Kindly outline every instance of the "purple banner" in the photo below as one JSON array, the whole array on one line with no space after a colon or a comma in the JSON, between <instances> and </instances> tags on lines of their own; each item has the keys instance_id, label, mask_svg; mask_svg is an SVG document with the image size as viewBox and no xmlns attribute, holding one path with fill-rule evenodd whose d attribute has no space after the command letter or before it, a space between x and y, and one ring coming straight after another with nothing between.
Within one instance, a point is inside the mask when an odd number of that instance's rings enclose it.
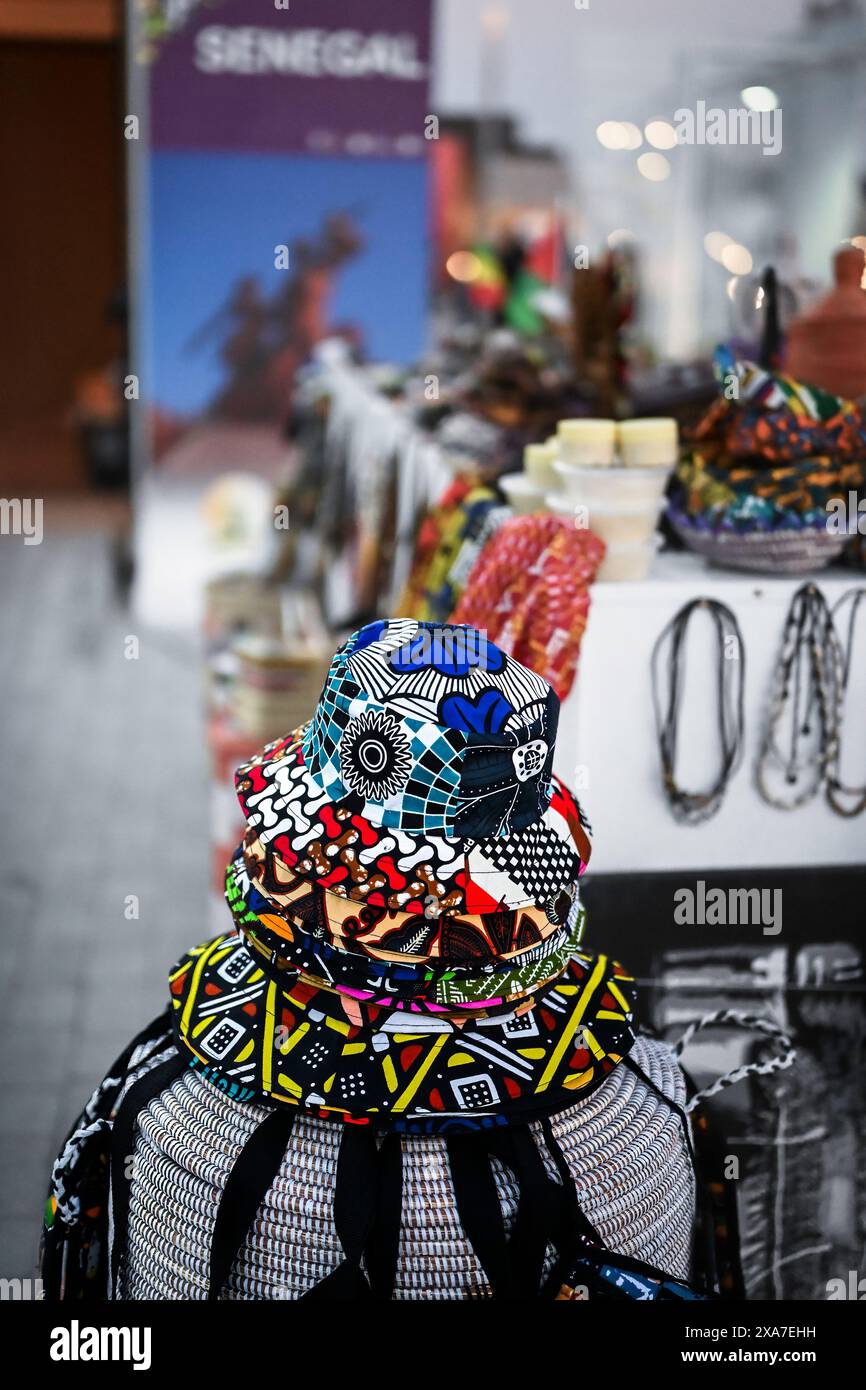
<instances>
[{"instance_id":1,"label":"purple banner","mask_svg":"<svg viewBox=\"0 0 866 1390\"><path fill-rule=\"evenodd\" d=\"M431 0L245 0L199 0L175 28L156 33L151 44L150 114L152 147L156 149L300 153L415 158L425 152L424 121L428 112Z\"/></svg>"}]
</instances>

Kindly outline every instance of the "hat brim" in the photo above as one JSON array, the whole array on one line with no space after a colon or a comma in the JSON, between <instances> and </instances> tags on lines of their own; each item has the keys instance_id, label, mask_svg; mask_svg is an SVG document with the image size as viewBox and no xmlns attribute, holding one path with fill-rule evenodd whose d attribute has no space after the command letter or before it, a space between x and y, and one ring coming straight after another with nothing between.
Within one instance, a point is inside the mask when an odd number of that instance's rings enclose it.
<instances>
[{"instance_id":1,"label":"hat brim","mask_svg":"<svg viewBox=\"0 0 866 1390\"><path fill-rule=\"evenodd\" d=\"M253 832L248 831L240 851L242 870L235 855L227 869L226 898L234 912L239 897L245 909L283 919L292 932L301 929L319 940L327 940L340 950L401 963L412 957L458 965L499 961L550 936L568 921L578 903L578 884L570 883L545 904L496 910L485 913L436 913L379 906L375 902L362 904L296 876L276 856L264 850Z\"/></svg>"},{"instance_id":2,"label":"hat brim","mask_svg":"<svg viewBox=\"0 0 866 1390\"><path fill-rule=\"evenodd\" d=\"M284 991L263 970L242 940L232 932L193 949L182 958L170 977L176 1036L206 1077L240 1100L254 1099L306 1108L322 1117L411 1132L430 1133L517 1123L560 1109L596 1089L632 1046L633 980L617 963L577 951L557 980L520 1005L477 1020L417 1014L356 1000L328 987L298 983Z\"/></svg>"},{"instance_id":3,"label":"hat brim","mask_svg":"<svg viewBox=\"0 0 866 1390\"><path fill-rule=\"evenodd\" d=\"M357 948L357 942L336 935L328 918L328 899L344 908L346 903L318 888L306 888L307 900L313 899L306 913L279 907L251 884L242 858L237 855L226 868L226 896L237 927L263 970L285 990L292 972L300 979L322 982L368 1002L425 1012L473 1011L473 1015L526 998L560 975L581 943L585 915L575 894L561 924L531 922L529 909L509 914L497 914L495 921L482 918L441 919L433 945L445 950L445 955L390 953L385 958ZM397 926L384 939L406 932ZM513 948L497 953L496 942ZM499 918L521 919L510 926Z\"/></svg>"},{"instance_id":4,"label":"hat brim","mask_svg":"<svg viewBox=\"0 0 866 1390\"><path fill-rule=\"evenodd\" d=\"M236 786L243 812L268 854L281 863L288 877L323 886L331 893L376 907L436 916L442 913L489 913L551 902L564 887L576 881L588 863L590 846L576 801L558 779L553 779L553 798L539 822L506 835L476 839L410 833L374 824L360 812L360 797L332 802L313 778L303 759L304 725L237 771Z\"/></svg>"}]
</instances>

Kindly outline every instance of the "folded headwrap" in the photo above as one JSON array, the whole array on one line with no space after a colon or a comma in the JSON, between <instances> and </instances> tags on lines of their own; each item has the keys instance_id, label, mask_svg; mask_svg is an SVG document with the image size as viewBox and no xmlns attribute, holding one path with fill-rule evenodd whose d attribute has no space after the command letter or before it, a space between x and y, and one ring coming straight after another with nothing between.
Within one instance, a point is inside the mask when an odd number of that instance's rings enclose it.
<instances>
[{"instance_id":1,"label":"folded headwrap","mask_svg":"<svg viewBox=\"0 0 866 1390\"><path fill-rule=\"evenodd\" d=\"M826 528L830 500L863 490L866 479L866 417L857 405L779 374L772 374L749 362L735 361L726 349L717 350L715 371L725 395L715 402L694 432L694 447L678 468L668 514L676 525L705 530L743 532Z\"/></svg>"}]
</instances>

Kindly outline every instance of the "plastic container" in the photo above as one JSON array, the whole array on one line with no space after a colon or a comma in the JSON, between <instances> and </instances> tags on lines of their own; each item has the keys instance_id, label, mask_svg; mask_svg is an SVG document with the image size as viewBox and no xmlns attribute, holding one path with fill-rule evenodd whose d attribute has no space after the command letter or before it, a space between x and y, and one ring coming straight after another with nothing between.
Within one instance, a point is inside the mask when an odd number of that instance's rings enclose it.
<instances>
[{"instance_id":1,"label":"plastic container","mask_svg":"<svg viewBox=\"0 0 866 1390\"><path fill-rule=\"evenodd\" d=\"M573 466L587 465L603 467L612 464L614 459L616 430L615 422L611 419L568 419L560 421L557 428L557 444L560 461Z\"/></svg>"},{"instance_id":2,"label":"plastic container","mask_svg":"<svg viewBox=\"0 0 866 1390\"><path fill-rule=\"evenodd\" d=\"M544 501L546 510L560 516L570 517L575 525L585 529L589 529L589 509L561 490L546 493Z\"/></svg>"},{"instance_id":3,"label":"plastic container","mask_svg":"<svg viewBox=\"0 0 866 1390\"><path fill-rule=\"evenodd\" d=\"M656 468L646 467L641 468L607 467L593 468L571 466L561 459L554 464L556 473L561 479L565 495L575 504L579 503L589 507L617 505L634 506L656 506L660 503L671 469L667 467Z\"/></svg>"},{"instance_id":4,"label":"plastic container","mask_svg":"<svg viewBox=\"0 0 866 1390\"><path fill-rule=\"evenodd\" d=\"M655 535L661 508L661 502L636 506L615 504L603 505L596 504L586 509L589 529L609 545L648 543Z\"/></svg>"},{"instance_id":5,"label":"plastic container","mask_svg":"<svg viewBox=\"0 0 866 1390\"><path fill-rule=\"evenodd\" d=\"M662 537L654 536L651 540L644 542L615 543L608 545L605 556L596 575L596 582L610 582L642 581L647 578L655 554L661 543Z\"/></svg>"},{"instance_id":6,"label":"plastic container","mask_svg":"<svg viewBox=\"0 0 866 1390\"><path fill-rule=\"evenodd\" d=\"M543 492L558 489L559 479L554 469L554 463L557 457L557 446L555 442L529 444L524 448L523 459L524 474Z\"/></svg>"},{"instance_id":7,"label":"plastic container","mask_svg":"<svg viewBox=\"0 0 866 1390\"><path fill-rule=\"evenodd\" d=\"M544 489L524 473L512 473L498 478L498 484L514 512L518 514L530 514L544 509Z\"/></svg>"},{"instance_id":8,"label":"plastic container","mask_svg":"<svg viewBox=\"0 0 866 1390\"><path fill-rule=\"evenodd\" d=\"M560 492L547 494L545 500L548 509L558 515L570 518L577 528L590 530L609 546L639 544L646 544L654 538L663 502L635 506L612 504L588 506Z\"/></svg>"},{"instance_id":9,"label":"plastic container","mask_svg":"<svg viewBox=\"0 0 866 1390\"><path fill-rule=\"evenodd\" d=\"M621 465L630 468L672 467L677 461L679 449L678 428L676 419L664 417L637 418L617 423L616 441Z\"/></svg>"}]
</instances>

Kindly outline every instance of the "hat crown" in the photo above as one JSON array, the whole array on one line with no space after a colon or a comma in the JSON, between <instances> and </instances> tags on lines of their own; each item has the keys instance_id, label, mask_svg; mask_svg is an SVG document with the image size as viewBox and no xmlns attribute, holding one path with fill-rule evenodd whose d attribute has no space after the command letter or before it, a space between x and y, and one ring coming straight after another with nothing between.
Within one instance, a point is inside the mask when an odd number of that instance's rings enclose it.
<instances>
[{"instance_id":1,"label":"hat crown","mask_svg":"<svg viewBox=\"0 0 866 1390\"><path fill-rule=\"evenodd\" d=\"M458 837L504 835L538 822L546 811L552 796L552 769L559 701L548 683L492 643L483 632L469 626L428 623L410 619L374 621L353 634L336 653L302 748L310 776L331 800L360 795L365 816L374 824L414 834L432 832Z\"/></svg>"}]
</instances>

